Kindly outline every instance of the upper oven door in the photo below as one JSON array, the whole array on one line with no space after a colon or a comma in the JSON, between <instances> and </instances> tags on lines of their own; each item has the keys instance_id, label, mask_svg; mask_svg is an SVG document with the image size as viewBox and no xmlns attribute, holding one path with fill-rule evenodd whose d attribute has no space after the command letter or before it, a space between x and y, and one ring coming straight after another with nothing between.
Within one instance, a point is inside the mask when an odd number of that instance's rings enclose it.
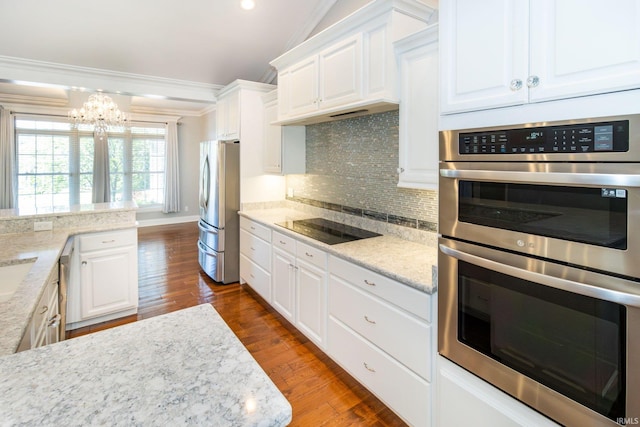
<instances>
[{"instance_id":1,"label":"upper oven door","mask_svg":"<svg viewBox=\"0 0 640 427\"><path fill-rule=\"evenodd\" d=\"M640 278L640 266L636 255L640 250L640 232L631 227L640 223L640 177L638 164L576 163L515 163L440 162L439 230L442 235L461 239L628 276Z\"/></svg>"}]
</instances>

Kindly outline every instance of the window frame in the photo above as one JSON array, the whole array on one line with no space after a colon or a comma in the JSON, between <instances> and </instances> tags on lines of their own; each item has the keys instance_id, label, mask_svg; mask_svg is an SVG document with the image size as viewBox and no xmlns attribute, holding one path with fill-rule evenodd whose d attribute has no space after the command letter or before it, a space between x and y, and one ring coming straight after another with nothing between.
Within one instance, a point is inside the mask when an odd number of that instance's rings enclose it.
<instances>
[{"instance_id":1,"label":"window frame","mask_svg":"<svg viewBox=\"0 0 640 427\"><path fill-rule=\"evenodd\" d=\"M75 129L66 117L43 114L15 113L14 119L14 149L15 159L14 178L16 182L16 192L15 199L17 208L27 210L55 209L63 206L53 204L46 206L39 206L35 200L35 191L33 203L28 206L21 205L20 179L24 176L54 176L54 173L20 173L20 155L21 135L50 136L63 136L67 138L68 150L68 171L61 174L68 177L68 206L82 204L81 181L81 175L88 173L81 171L81 161L82 145L88 137L93 139L93 130L91 126L81 125ZM164 202L165 192L164 186L166 170L167 140L166 123L162 122L142 121L133 121L126 128L110 129L108 133L108 141L114 139L121 139L124 150L123 169L121 173L123 177L123 191L117 194L124 194L120 201L132 201L134 195L132 182L133 164L133 151L134 139L140 138L161 140L165 152L161 155L162 171L153 171L161 174L162 188L156 189L160 193L161 200L156 203L139 205L138 211L144 212L161 211ZM54 125L49 128L38 129L38 122L61 123L61 130ZM20 120L34 122L33 128L19 126ZM55 197L56 192L51 192L49 196ZM145 132L140 130L149 130L156 129L156 131ZM110 163L112 154L110 143ZM110 184L113 191L113 180ZM113 202L115 193L112 193ZM37 152L32 154L37 157ZM138 129L132 133L132 129Z\"/></svg>"}]
</instances>

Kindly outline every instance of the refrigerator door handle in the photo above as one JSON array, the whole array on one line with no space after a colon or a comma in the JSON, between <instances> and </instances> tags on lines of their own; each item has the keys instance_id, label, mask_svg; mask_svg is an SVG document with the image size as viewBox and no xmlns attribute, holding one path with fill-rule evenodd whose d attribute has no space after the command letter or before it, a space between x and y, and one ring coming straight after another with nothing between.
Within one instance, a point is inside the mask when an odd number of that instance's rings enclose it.
<instances>
[{"instance_id":1,"label":"refrigerator door handle","mask_svg":"<svg viewBox=\"0 0 640 427\"><path fill-rule=\"evenodd\" d=\"M202 193L200 196L200 206L206 210L207 210L209 202L210 188L210 171L209 158L208 155L205 159L202 172L202 184L201 189L202 187Z\"/></svg>"}]
</instances>

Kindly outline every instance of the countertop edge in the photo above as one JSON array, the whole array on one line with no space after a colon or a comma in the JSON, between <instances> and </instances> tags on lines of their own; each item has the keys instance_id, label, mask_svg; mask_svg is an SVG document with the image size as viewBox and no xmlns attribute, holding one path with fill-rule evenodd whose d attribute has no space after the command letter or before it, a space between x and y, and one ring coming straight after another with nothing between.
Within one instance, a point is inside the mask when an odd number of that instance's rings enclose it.
<instances>
[{"instance_id":1,"label":"countertop edge","mask_svg":"<svg viewBox=\"0 0 640 427\"><path fill-rule=\"evenodd\" d=\"M30 280L30 282L24 284L24 290L19 290L7 301L0 304L0 326L4 332L0 340L0 356L16 353L31 319L44 292L51 276L58 267L58 260L69 237L80 234L105 232L138 227L135 223L114 224L81 226L77 227L24 233L14 233L0 234L0 242L5 239L44 239L44 242L34 243L31 250L23 251L16 255L7 255L14 257L36 257L37 259L34 265L35 272L28 275L25 281ZM39 277L30 278L32 274Z\"/></svg>"}]
</instances>

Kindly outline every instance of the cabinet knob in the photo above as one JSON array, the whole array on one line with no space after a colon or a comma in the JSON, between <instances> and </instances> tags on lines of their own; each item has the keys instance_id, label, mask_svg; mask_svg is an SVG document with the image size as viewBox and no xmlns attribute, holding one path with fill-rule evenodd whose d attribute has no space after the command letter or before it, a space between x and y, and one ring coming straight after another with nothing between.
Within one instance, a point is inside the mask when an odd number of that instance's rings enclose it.
<instances>
[{"instance_id":1,"label":"cabinet knob","mask_svg":"<svg viewBox=\"0 0 640 427\"><path fill-rule=\"evenodd\" d=\"M510 83L510 88L512 91L516 91L520 90L523 86L523 84L522 80L518 79L513 79Z\"/></svg>"},{"instance_id":2,"label":"cabinet knob","mask_svg":"<svg viewBox=\"0 0 640 427\"><path fill-rule=\"evenodd\" d=\"M405 170L404 168L400 167L397 169L398 174L399 173L400 174L404 172Z\"/></svg>"},{"instance_id":3,"label":"cabinet knob","mask_svg":"<svg viewBox=\"0 0 640 427\"><path fill-rule=\"evenodd\" d=\"M530 88L537 87L539 84L540 80L538 76L532 75L533 76L529 76L527 80L527 86Z\"/></svg>"}]
</instances>

